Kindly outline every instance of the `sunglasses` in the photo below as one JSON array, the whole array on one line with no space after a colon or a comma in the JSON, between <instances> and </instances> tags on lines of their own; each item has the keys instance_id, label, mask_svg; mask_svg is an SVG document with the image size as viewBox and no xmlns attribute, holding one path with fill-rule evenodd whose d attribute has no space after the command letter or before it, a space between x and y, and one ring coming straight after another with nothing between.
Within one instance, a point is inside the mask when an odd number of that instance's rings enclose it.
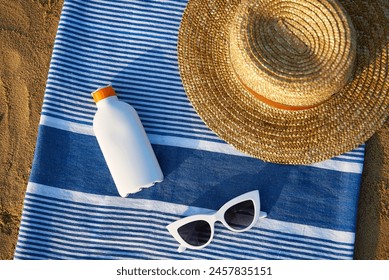
<instances>
[{"instance_id":1,"label":"sunglasses","mask_svg":"<svg viewBox=\"0 0 389 280\"><path fill-rule=\"evenodd\" d=\"M259 218L263 218L267 216L266 212L260 211L260 203L259 192L256 190L241 195L227 202L217 211L210 214L202 214L190 216L184 218L176 221L168 225L167 228L170 233L180 244L178 251L183 252L186 248L195 249L201 249L208 245L213 238L214 232L214 225L216 221L220 221L225 227L234 232L241 232L246 231L255 225Z\"/></svg>"}]
</instances>

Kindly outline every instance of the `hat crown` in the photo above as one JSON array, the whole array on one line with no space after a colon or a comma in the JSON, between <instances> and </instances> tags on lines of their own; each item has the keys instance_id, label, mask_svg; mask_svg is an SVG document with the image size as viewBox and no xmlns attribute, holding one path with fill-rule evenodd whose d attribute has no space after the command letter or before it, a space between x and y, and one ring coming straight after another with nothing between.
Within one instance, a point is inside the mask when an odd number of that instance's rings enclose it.
<instances>
[{"instance_id":1,"label":"hat crown","mask_svg":"<svg viewBox=\"0 0 389 280\"><path fill-rule=\"evenodd\" d=\"M273 0L244 0L238 9L230 28L230 57L233 70L244 86L259 99L275 106L279 104L286 108L308 108L321 104L343 88L352 77L356 52L356 43L354 27L343 8L336 0L319 0L313 1L297 0L293 1Z\"/></svg>"},{"instance_id":2,"label":"hat crown","mask_svg":"<svg viewBox=\"0 0 389 280\"><path fill-rule=\"evenodd\" d=\"M269 33L273 31L273 34L279 38L284 45L290 47L290 51L296 55L295 57L302 56L310 51L309 44L304 42L304 38L300 38L297 33L298 31L292 24L291 25L287 19L280 18L282 19L275 19L270 25L266 26L269 30Z\"/></svg>"}]
</instances>

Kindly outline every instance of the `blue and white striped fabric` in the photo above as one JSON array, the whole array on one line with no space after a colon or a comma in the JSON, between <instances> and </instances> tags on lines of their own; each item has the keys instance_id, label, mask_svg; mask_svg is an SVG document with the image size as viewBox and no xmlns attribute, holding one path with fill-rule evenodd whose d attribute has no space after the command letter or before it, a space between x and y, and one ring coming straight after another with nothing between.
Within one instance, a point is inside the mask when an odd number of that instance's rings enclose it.
<instances>
[{"instance_id":1,"label":"blue and white striped fabric","mask_svg":"<svg viewBox=\"0 0 389 280\"><path fill-rule=\"evenodd\" d=\"M151 0L85 1L65 0L54 47L42 112L33 166L26 194L19 236L15 252L16 259L353 259L353 254L358 194L364 157L364 146L336 158L312 165L299 166L271 164L243 155L221 140L205 126L188 101L180 81L176 52L177 38L180 22L187 0ZM91 127L96 107L89 93L96 89L111 82L120 99L132 104L138 111L166 178L162 183L126 198L119 197ZM244 233L234 233L217 224L213 242L203 250L187 250L181 254L177 252L178 244L164 227L170 223L187 215L215 210L232 198L255 189L260 190L262 210L268 212L268 217L262 220L252 229Z\"/></svg>"}]
</instances>

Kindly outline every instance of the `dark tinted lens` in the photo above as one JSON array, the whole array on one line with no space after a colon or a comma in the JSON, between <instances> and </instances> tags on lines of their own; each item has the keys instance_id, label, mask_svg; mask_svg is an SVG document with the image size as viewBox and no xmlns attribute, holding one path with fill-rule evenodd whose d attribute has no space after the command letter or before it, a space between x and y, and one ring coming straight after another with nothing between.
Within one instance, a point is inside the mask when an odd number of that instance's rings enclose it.
<instances>
[{"instance_id":1,"label":"dark tinted lens","mask_svg":"<svg viewBox=\"0 0 389 280\"><path fill-rule=\"evenodd\" d=\"M239 230L241 230L248 227L253 222L255 210L254 208L254 204L252 200L248 200L239 203L231 207L225 212L224 217L224 218L228 225L234 229Z\"/></svg>"},{"instance_id":2,"label":"dark tinted lens","mask_svg":"<svg viewBox=\"0 0 389 280\"><path fill-rule=\"evenodd\" d=\"M182 226L178 229L178 232L183 239L185 241L189 244L193 246L201 246L208 242L210 238L211 234L211 227L209 223L199 220L201 221L194 221L189 223Z\"/></svg>"}]
</instances>

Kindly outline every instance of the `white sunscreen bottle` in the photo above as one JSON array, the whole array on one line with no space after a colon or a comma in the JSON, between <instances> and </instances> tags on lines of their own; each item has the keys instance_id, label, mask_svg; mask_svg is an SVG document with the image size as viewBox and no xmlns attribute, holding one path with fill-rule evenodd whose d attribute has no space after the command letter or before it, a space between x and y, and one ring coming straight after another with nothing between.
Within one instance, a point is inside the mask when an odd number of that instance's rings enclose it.
<instances>
[{"instance_id":1,"label":"white sunscreen bottle","mask_svg":"<svg viewBox=\"0 0 389 280\"><path fill-rule=\"evenodd\" d=\"M137 113L133 107L126 103L119 100L112 86L102 87L91 94L96 104L98 109L94 117L93 124L93 129L102 152L120 196L125 197L130 194L135 193L145 188L153 186L154 184L163 180L163 175L160 167L148 138Z\"/></svg>"}]
</instances>

